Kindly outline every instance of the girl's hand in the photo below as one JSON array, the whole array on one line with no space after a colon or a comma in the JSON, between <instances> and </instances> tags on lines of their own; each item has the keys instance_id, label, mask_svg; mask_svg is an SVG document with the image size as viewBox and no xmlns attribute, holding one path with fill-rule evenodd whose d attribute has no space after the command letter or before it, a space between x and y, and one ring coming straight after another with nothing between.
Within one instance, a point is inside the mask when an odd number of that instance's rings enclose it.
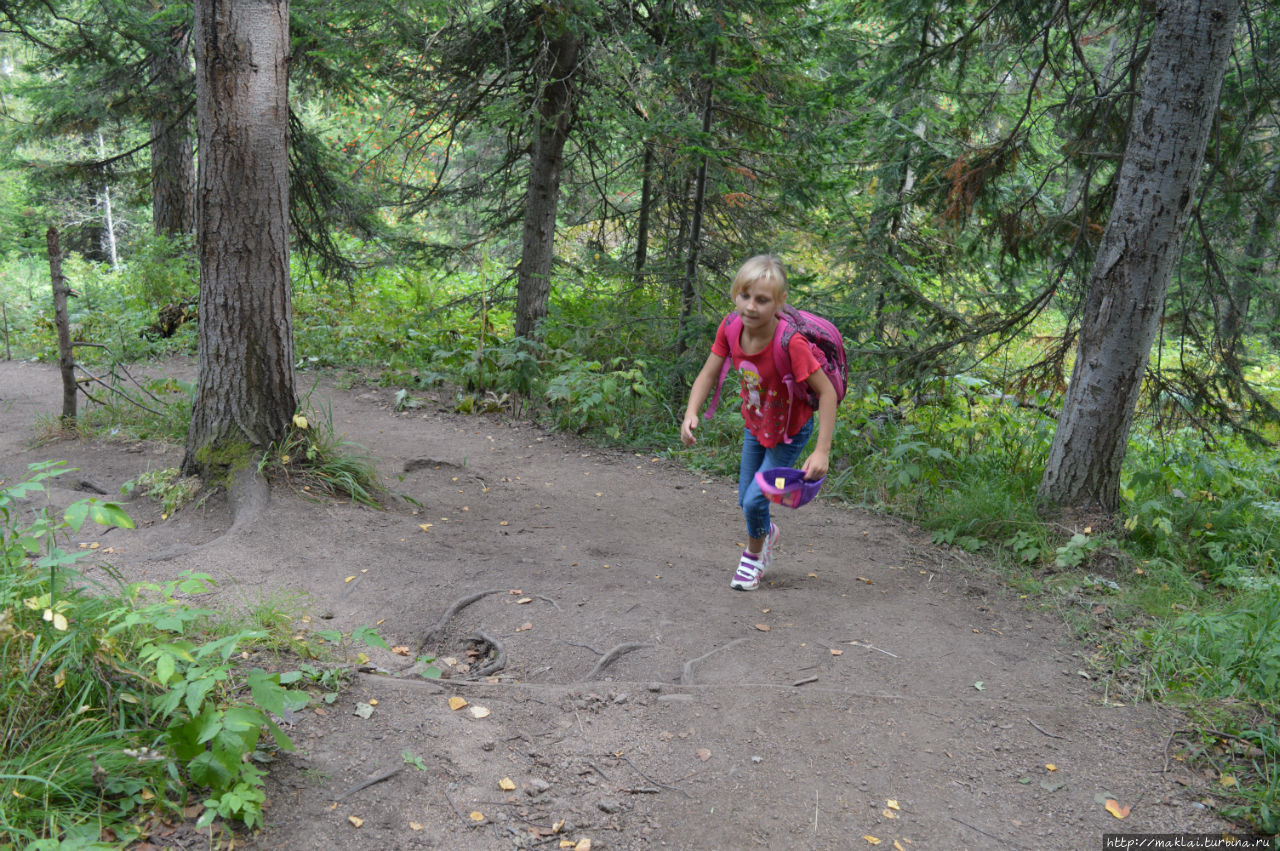
<instances>
[{"instance_id":1,"label":"girl's hand","mask_svg":"<svg viewBox=\"0 0 1280 851\"><path fill-rule=\"evenodd\" d=\"M686 414L681 427L681 439L685 446L693 446L696 442L696 438L694 435L694 430L698 424L698 417L696 413L694 414Z\"/></svg>"},{"instance_id":2,"label":"girl's hand","mask_svg":"<svg viewBox=\"0 0 1280 851\"><path fill-rule=\"evenodd\" d=\"M804 478L811 481L823 478L828 473L829 463L828 453L816 449L806 460L802 468L804 474Z\"/></svg>"}]
</instances>

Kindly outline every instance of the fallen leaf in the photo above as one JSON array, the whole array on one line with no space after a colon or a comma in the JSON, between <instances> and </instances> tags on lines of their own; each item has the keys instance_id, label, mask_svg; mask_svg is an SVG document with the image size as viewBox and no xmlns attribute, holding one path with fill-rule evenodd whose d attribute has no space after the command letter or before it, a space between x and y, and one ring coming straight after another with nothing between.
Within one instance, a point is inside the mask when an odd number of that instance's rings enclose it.
<instances>
[{"instance_id":1,"label":"fallen leaf","mask_svg":"<svg viewBox=\"0 0 1280 851\"><path fill-rule=\"evenodd\" d=\"M500 521L500 526L504 527L509 526L509 521Z\"/></svg>"},{"instance_id":2,"label":"fallen leaf","mask_svg":"<svg viewBox=\"0 0 1280 851\"><path fill-rule=\"evenodd\" d=\"M345 583L349 583L355 579L356 578L355 574L350 576L346 577L344 581Z\"/></svg>"},{"instance_id":3,"label":"fallen leaf","mask_svg":"<svg viewBox=\"0 0 1280 851\"><path fill-rule=\"evenodd\" d=\"M508 593L513 596L522 596L524 592L520 589L511 589Z\"/></svg>"},{"instance_id":4,"label":"fallen leaf","mask_svg":"<svg viewBox=\"0 0 1280 851\"><path fill-rule=\"evenodd\" d=\"M877 845L881 844L882 840L876 837L869 835L864 835L863 838L865 841L872 845Z\"/></svg>"},{"instance_id":5,"label":"fallen leaf","mask_svg":"<svg viewBox=\"0 0 1280 851\"><path fill-rule=\"evenodd\" d=\"M354 827L359 828L363 825L364 821L360 818L356 816L352 815L347 819Z\"/></svg>"},{"instance_id":6,"label":"fallen leaf","mask_svg":"<svg viewBox=\"0 0 1280 851\"><path fill-rule=\"evenodd\" d=\"M468 703L465 698L458 696L449 697L448 703L451 710L456 711L466 707Z\"/></svg>"},{"instance_id":7,"label":"fallen leaf","mask_svg":"<svg viewBox=\"0 0 1280 851\"><path fill-rule=\"evenodd\" d=\"M893 846L896 851L905 851L904 847L900 844L898 840L894 840Z\"/></svg>"},{"instance_id":8,"label":"fallen leaf","mask_svg":"<svg viewBox=\"0 0 1280 851\"><path fill-rule=\"evenodd\" d=\"M374 711L371 704L362 702L357 702L355 707L354 714L364 719L370 718Z\"/></svg>"},{"instance_id":9,"label":"fallen leaf","mask_svg":"<svg viewBox=\"0 0 1280 851\"><path fill-rule=\"evenodd\" d=\"M882 816L888 819L897 819L898 815L893 810L887 809L882 810Z\"/></svg>"},{"instance_id":10,"label":"fallen leaf","mask_svg":"<svg viewBox=\"0 0 1280 851\"><path fill-rule=\"evenodd\" d=\"M770 631L771 627L766 624L757 624L753 627L759 631L766 632Z\"/></svg>"},{"instance_id":11,"label":"fallen leaf","mask_svg":"<svg viewBox=\"0 0 1280 851\"><path fill-rule=\"evenodd\" d=\"M559 833L563 828L565 824L565 820L561 818L561 820L554 822L551 829L555 833Z\"/></svg>"},{"instance_id":12,"label":"fallen leaf","mask_svg":"<svg viewBox=\"0 0 1280 851\"><path fill-rule=\"evenodd\" d=\"M479 822L483 821L485 817L483 813L479 811L472 811L469 815L472 821Z\"/></svg>"},{"instance_id":13,"label":"fallen leaf","mask_svg":"<svg viewBox=\"0 0 1280 851\"><path fill-rule=\"evenodd\" d=\"M890 809L897 811L901 809L897 800L893 799L888 799L885 805Z\"/></svg>"},{"instance_id":14,"label":"fallen leaf","mask_svg":"<svg viewBox=\"0 0 1280 851\"><path fill-rule=\"evenodd\" d=\"M421 530L425 532L432 528L433 524L429 523L423 523L418 525Z\"/></svg>"},{"instance_id":15,"label":"fallen leaf","mask_svg":"<svg viewBox=\"0 0 1280 851\"><path fill-rule=\"evenodd\" d=\"M839 656L843 655L844 651L839 649L831 648L829 653L833 656Z\"/></svg>"},{"instance_id":16,"label":"fallen leaf","mask_svg":"<svg viewBox=\"0 0 1280 851\"><path fill-rule=\"evenodd\" d=\"M1114 799L1106 799L1105 809L1111 814L1118 819L1125 819L1129 814L1131 809L1128 805L1122 806Z\"/></svg>"},{"instance_id":17,"label":"fallen leaf","mask_svg":"<svg viewBox=\"0 0 1280 851\"><path fill-rule=\"evenodd\" d=\"M371 698L368 702L371 706L377 706L379 701L375 698Z\"/></svg>"},{"instance_id":18,"label":"fallen leaf","mask_svg":"<svg viewBox=\"0 0 1280 851\"><path fill-rule=\"evenodd\" d=\"M520 605L525 605L530 603L534 600L529 597L522 597L515 602Z\"/></svg>"},{"instance_id":19,"label":"fallen leaf","mask_svg":"<svg viewBox=\"0 0 1280 851\"><path fill-rule=\"evenodd\" d=\"M573 845L573 851L591 851L592 845L590 838L586 838L584 837Z\"/></svg>"},{"instance_id":20,"label":"fallen leaf","mask_svg":"<svg viewBox=\"0 0 1280 851\"><path fill-rule=\"evenodd\" d=\"M1046 770L1051 772L1057 770L1057 765L1050 763L1045 765Z\"/></svg>"},{"instance_id":21,"label":"fallen leaf","mask_svg":"<svg viewBox=\"0 0 1280 851\"><path fill-rule=\"evenodd\" d=\"M516 629L515 631L518 632L532 630L533 626L531 622L526 622Z\"/></svg>"},{"instance_id":22,"label":"fallen leaf","mask_svg":"<svg viewBox=\"0 0 1280 851\"><path fill-rule=\"evenodd\" d=\"M981 691L985 690L985 686L983 681L978 681L973 684L974 689Z\"/></svg>"},{"instance_id":23,"label":"fallen leaf","mask_svg":"<svg viewBox=\"0 0 1280 851\"><path fill-rule=\"evenodd\" d=\"M809 573L807 578L812 578L816 579L818 574L814 573Z\"/></svg>"},{"instance_id":24,"label":"fallen leaf","mask_svg":"<svg viewBox=\"0 0 1280 851\"><path fill-rule=\"evenodd\" d=\"M857 581L863 582L868 585L874 585L873 581L867 578L863 577L856 577Z\"/></svg>"},{"instance_id":25,"label":"fallen leaf","mask_svg":"<svg viewBox=\"0 0 1280 851\"><path fill-rule=\"evenodd\" d=\"M474 718L481 719L488 717L492 712L486 707L476 705L478 706L472 706L469 711Z\"/></svg>"},{"instance_id":26,"label":"fallen leaf","mask_svg":"<svg viewBox=\"0 0 1280 851\"><path fill-rule=\"evenodd\" d=\"M399 645L401 646L393 646L390 651L397 655L406 656L411 655L411 650L409 646Z\"/></svg>"},{"instance_id":27,"label":"fallen leaf","mask_svg":"<svg viewBox=\"0 0 1280 851\"><path fill-rule=\"evenodd\" d=\"M516 788L516 784L509 777L505 777L498 782L499 788L504 791L514 791Z\"/></svg>"},{"instance_id":28,"label":"fallen leaf","mask_svg":"<svg viewBox=\"0 0 1280 851\"><path fill-rule=\"evenodd\" d=\"M408 825L412 831L420 831L424 829L423 825L417 822L413 821L409 821Z\"/></svg>"},{"instance_id":29,"label":"fallen leaf","mask_svg":"<svg viewBox=\"0 0 1280 851\"><path fill-rule=\"evenodd\" d=\"M710 750L706 748L701 748L696 751L696 755L698 759L705 762L705 761L709 760L712 754Z\"/></svg>"},{"instance_id":30,"label":"fallen leaf","mask_svg":"<svg viewBox=\"0 0 1280 851\"><path fill-rule=\"evenodd\" d=\"M1235 777L1231 775L1223 775L1219 780L1220 784L1225 787L1233 787L1238 785Z\"/></svg>"}]
</instances>

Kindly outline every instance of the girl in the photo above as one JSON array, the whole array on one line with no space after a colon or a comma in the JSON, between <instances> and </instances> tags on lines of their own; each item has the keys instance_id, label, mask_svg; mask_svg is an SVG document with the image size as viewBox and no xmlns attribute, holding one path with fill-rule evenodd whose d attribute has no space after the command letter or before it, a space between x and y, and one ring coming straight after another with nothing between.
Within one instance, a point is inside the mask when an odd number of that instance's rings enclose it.
<instances>
[{"instance_id":1,"label":"girl","mask_svg":"<svg viewBox=\"0 0 1280 851\"><path fill-rule=\"evenodd\" d=\"M734 279L730 295L742 320L740 339L730 339L722 322L708 357L692 386L680 432L684 445L693 445L701 407L716 384L726 357L741 372L741 409L745 424L739 476L739 503L746 520L748 541L729 586L744 591L756 590L769 564L771 552L779 537L778 526L770 521L770 504L755 481L755 472L774 467L791 467L807 443L813 428L813 410L805 398L797 398L790 404L791 416L787 421L788 392L773 363L771 348L779 329L778 310L785 304L787 292L786 273L780 260L772 255L758 255L745 262ZM818 395L818 435L815 447L802 466L806 480L819 479L827 473L838 398L834 387L814 357L807 340L797 333L792 337L788 349L795 380L806 382Z\"/></svg>"}]
</instances>

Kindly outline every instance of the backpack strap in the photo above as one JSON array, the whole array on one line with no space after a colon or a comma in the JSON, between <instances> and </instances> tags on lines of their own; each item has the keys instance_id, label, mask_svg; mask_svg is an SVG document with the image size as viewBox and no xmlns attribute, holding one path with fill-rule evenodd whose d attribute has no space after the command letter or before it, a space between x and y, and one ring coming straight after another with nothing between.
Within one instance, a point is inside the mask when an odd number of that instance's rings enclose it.
<instances>
[{"instance_id":1,"label":"backpack strap","mask_svg":"<svg viewBox=\"0 0 1280 851\"><path fill-rule=\"evenodd\" d=\"M796 395L800 391L794 377L789 352L789 344L797 330L793 322L780 310L778 314L779 330L775 335L771 345L775 369L787 391L788 401L787 413L785 422L789 428L791 419L792 409ZM782 443L790 444L792 440L790 435L785 435Z\"/></svg>"},{"instance_id":2,"label":"backpack strap","mask_svg":"<svg viewBox=\"0 0 1280 851\"><path fill-rule=\"evenodd\" d=\"M735 333L740 334L742 325L741 318L736 311L732 311L722 320L721 325L725 332L730 351L724 359L712 400L704 416L704 420L709 420L713 417L721 395L722 388L733 361L732 351L733 347L733 339L731 335Z\"/></svg>"}]
</instances>

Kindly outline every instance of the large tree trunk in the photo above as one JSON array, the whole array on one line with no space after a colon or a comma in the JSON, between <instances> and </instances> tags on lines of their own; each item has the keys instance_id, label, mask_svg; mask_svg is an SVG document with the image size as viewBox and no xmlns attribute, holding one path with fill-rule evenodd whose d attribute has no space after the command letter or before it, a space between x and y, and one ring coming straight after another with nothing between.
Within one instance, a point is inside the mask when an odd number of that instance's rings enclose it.
<instances>
[{"instance_id":1,"label":"large tree trunk","mask_svg":"<svg viewBox=\"0 0 1280 851\"><path fill-rule=\"evenodd\" d=\"M297 404L293 368L288 238L288 0L196 0L196 44L199 151L198 182L200 283L197 390L183 465L184 472L208 473L219 469L249 447L264 448L286 433Z\"/></svg>"},{"instance_id":2,"label":"large tree trunk","mask_svg":"<svg viewBox=\"0 0 1280 851\"><path fill-rule=\"evenodd\" d=\"M161 92L154 115L150 123L151 146L152 220L154 234L189 234L195 230L195 175L190 120L187 106L182 97L190 75L187 63L189 37L185 28L173 28L167 35L164 48L152 58L153 77Z\"/></svg>"},{"instance_id":3,"label":"large tree trunk","mask_svg":"<svg viewBox=\"0 0 1280 851\"><path fill-rule=\"evenodd\" d=\"M1134 113L1110 218L1091 272L1073 373L1039 490L1040 499L1051 504L1112 511L1118 506L1120 477L1141 382L1160 321L1171 273L1177 260L1215 114L1240 5L1239 0L1159 0L1139 106Z\"/></svg>"},{"instance_id":4,"label":"large tree trunk","mask_svg":"<svg viewBox=\"0 0 1280 851\"><path fill-rule=\"evenodd\" d=\"M580 47L578 36L567 28L547 45L552 67L538 103L538 125L531 154L531 172L526 200L522 242L522 253L517 282L517 306L514 331L517 337L533 338L538 332L538 326L547 314L564 146L569 134L574 106L574 80Z\"/></svg>"}]
</instances>

